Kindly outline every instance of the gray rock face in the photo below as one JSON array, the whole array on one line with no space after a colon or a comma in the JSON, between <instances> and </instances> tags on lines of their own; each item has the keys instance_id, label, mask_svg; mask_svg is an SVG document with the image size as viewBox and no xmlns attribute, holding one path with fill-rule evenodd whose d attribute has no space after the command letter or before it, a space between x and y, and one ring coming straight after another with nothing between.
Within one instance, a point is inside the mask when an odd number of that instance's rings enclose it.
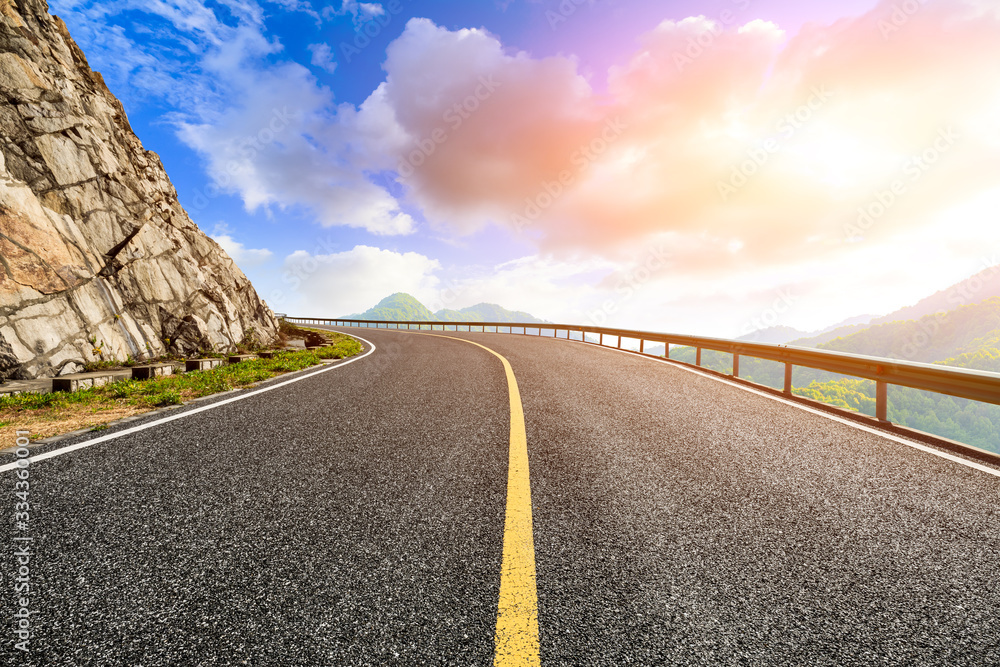
<instances>
[{"instance_id":1,"label":"gray rock face","mask_svg":"<svg viewBox=\"0 0 1000 667\"><path fill-rule=\"evenodd\" d=\"M132 131L120 102L108 90L100 74L92 71L62 20L49 14L45 0L0 0L0 313L0 376L24 379L76 372L87 361L158 355L169 349L187 354L201 347L230 348L250 335L265 343L277 335L277 322L245 276L220 247L199 230L184 211L157 155L144 149Z\"/></svg>"}]
</instances>

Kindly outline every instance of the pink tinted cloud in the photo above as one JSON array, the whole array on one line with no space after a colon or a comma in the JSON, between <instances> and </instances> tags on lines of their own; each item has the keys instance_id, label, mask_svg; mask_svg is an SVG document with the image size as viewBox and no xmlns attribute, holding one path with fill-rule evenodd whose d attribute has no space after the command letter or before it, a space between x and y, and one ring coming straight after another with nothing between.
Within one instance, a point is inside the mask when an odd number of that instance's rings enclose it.
<instances>
[{"instance_id":1,"label":"pink tinted cloud","mask_svg":"<svg viewBox=\"0 0 1000 667\"><path fill-rule=\"evenodd\" d=\"M709 270L724 262L747 266L816 254L848 252L858 212L898 180L906 189L863 235L883 243L933 220L935 215L995 185L995 165L1000 154L995 126L1000 112L1000 21L995 10L978 1L927 0L913 15L893 16L893 2L885 1L866 15L827 25L808 25L790 39L774 24L758 20L728 25L702 17L665 22L641 37L640 47L627 62L609 72L607 95L597 95L570 57L539 59L505 50L496 38L481 30L448 31L425 20L413 20L387 53L385 84L369 102L367 114L385 119L385 135L397 137L393 157L410 197L433 223L465 232L492 222L524 232L549 251L615 253L654 235L672 234L687 252L676 260L691 270ZM937 158L912 178L912 157L935 152Z\"/></svg>"},{"instance_id":2,"label":"pink tinted cloud","mask_svg":"<svg viewBox=\"0 0 1000 667\"><path fill-rule=\"evenodd\" d=\"M395 119L411 139L399 154L397 167L415 202L423 208L431 220L468 230L494 217L504 217L512 204L562 169L565 157L600 125L601 115L588 82L576 72L576 62L566 58L532 59L524 53L508 54L494 37L481 30L448 31L425 19L413 19L402 36L389 47L386 63L385 102L394 109Z\"/></svg>"}]
</instances>

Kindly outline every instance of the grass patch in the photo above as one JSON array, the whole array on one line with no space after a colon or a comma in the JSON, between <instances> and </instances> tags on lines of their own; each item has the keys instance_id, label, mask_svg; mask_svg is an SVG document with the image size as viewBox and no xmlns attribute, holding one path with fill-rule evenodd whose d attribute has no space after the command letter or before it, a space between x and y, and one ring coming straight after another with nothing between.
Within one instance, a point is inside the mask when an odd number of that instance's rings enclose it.
<instances>
[{"instance_id":1,"label":"grass patch","mask_svg":"<svg viewBox=\"0 0 1000 667\"><path fill-rule=\"evenodd\" d=\"M84 363L83 372L92 372L108 370L120 370L126 367L124 363L117 360L103 360Z\"/></svg>"},{"instance_id":2,"label":"grass patch","mask_svg":"<svg viewBox=\"0 0 1000 667\"><path fill-rule=\"evenodd\" d=\"M324 332L331 345L317 350L280 352L272 359L256 359L203 371L195 371L143 381L127 379L107 385L70 393L64 392L39 394L29 393L0 397L0 447L14 443L15 430L29 430L33 440L85 428L96 429L113 421L161 407L176 405L195 398L249 386L269 378L315 366L325 359L345 358L360 353L362 348L358 341L334 332Z\"/></svg>"}]
</instances>

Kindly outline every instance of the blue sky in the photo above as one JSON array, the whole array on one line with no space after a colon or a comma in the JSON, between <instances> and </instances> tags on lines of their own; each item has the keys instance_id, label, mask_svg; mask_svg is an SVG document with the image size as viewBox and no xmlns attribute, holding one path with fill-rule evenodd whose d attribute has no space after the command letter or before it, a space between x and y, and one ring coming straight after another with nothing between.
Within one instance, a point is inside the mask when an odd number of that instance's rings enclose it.
<instances>
[{"instance_id":1,"label":"blue sky","mask_svg":"<svg viewBox=\"0 0 1000 667\"><path fill-rule=\"evenodd\" d=\"M842 2L569 0L334 2L230 0L53 0L50 5L121 100L143 145L159 154L193 221L227 248L275 311L330 317L363 310L393 291L410 291L435 309L491 301L549 319L728 336L778 322L809 330L865 312L889 312L996 262L992 242L1000 193L991 164L999 154L998 11L986 0L909 0L910 6L872 0ZM879 213L879 200L899 180L899 194ZM913 170L912 158L934 157Z\"/></svg>"}]
</instances>

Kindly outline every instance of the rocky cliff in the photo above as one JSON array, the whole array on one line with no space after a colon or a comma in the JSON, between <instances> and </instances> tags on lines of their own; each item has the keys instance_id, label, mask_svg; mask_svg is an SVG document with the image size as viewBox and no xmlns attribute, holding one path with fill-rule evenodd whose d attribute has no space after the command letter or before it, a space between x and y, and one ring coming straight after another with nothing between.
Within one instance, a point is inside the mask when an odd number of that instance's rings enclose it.
<instances>
[{"instance_id":1,"label":"rocky cliff","mask_svg":"<svg viewBox=\"0 0 1000 667\"><path fill-rule=\"evenodd\" d=\"M110 93L100 74L92 71L62 20L49 14L45 0L0 0L0 351L0 377L27 378L76 372L87 360L139 358L171 351L188 353L203 347L229 348L250 335L266 342L277 334L277 321L244 275L219 246L200 231L184 211L157 155L145 149L132 131L120 102Z\"/></svg>"}]
</instances>

